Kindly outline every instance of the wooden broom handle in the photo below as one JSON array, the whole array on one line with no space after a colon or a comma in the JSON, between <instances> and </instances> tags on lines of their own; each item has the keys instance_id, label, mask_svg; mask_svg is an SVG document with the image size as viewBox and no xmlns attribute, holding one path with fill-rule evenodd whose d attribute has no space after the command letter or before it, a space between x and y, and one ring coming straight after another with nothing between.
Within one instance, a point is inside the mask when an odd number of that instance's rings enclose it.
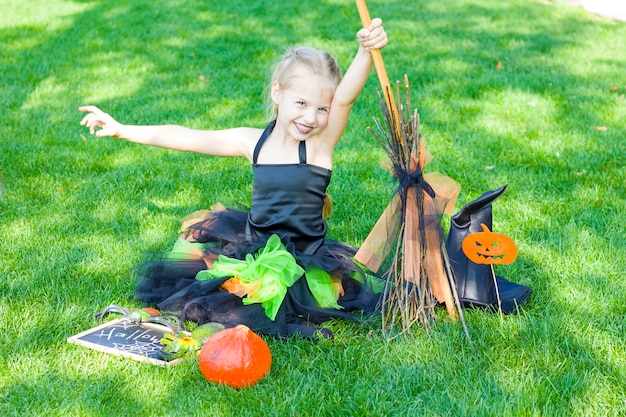
<instances>
[{"instance_id":1,"label":"wooden broom handle","mask_svg":"<svg viewBox=\"0 0 626 417\"><path fill-rule=\"evenodd\" d=\"M374 49L370 51L373 61L375 69L378 75L379 81L384 92L386 92L388 87L390 89L390 84L386 70L384 64L382 56L380 49ZM363 27L367 28L371 23L371 18L368 10L367 5L365 0L356 0L356 3Z\"/></svg>"},{"instance_id":2,"label":"wooden broom handle","mask_svg":"<svg viewBox=\"0 0 626 417\"><path fill-rule=\"evenodd\" d=\"M399 128L399 114L385 67L380 49L371 49L370 51L376 72L378 76L384 98L394 123L397 135L400 135ZM371 18L365 0L356 0L356 3L363 27L367 28L371 23Z\"/></svg>"}]
</instances>

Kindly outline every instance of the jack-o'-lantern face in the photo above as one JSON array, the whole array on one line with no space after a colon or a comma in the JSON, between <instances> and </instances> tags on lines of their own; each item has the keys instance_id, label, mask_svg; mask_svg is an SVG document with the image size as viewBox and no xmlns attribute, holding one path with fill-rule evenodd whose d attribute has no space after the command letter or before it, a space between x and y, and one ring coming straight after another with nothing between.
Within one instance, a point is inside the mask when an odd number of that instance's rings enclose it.
<instances>
[{"instance_id":1,"label":"jack-o'-lantern face","mask_svg":"<svg viewBox=\"0 0 626 417\"><path fill-rule=\"evenodd\" d=\"M480 224L484 232L471 233L462 241L462 250L469 259L475 263L480 264L509 264L513 262L517 256L518 252L517 246L512 239L505 235L494 233L489 230L484 224Z\"/></svg>"}]
</instances>

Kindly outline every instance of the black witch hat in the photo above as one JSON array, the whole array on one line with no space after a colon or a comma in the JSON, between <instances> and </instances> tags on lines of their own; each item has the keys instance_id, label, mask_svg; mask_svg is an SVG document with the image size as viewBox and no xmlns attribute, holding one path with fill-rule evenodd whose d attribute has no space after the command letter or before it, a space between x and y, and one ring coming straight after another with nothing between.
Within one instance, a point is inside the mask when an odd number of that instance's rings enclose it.
<instances>
[{"instance_id":1,"label":"black witch hat","mask_svg":"<svg viewBox=\"0 0 626 417\"><path fill-rule=\"evenodd\" d=\"M492 229L492 202L505 192L507 186L505 185L495 190L486 192L478 198L464 206L459 212L452 216L450 229L446 241L446 246L451 266L453 270L459 299L465 306L473 306L493 308L498 311L498 289L502 312L507 314L517 312L517 308L525 303L532 292L531 287L511 282L499 276L494 281L491 265L476 264L467 258L462 249L462 242L469 234L482 232L481 223Z\"/></svg>"}]
</instances>

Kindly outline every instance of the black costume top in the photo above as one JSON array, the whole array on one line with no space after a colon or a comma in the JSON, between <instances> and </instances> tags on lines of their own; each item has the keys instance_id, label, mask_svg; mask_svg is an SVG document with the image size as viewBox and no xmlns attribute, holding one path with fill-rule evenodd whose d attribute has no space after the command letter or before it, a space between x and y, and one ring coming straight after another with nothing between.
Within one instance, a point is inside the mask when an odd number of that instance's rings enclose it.
<instances>
[{"instance_id":1,"label":"black costume top","mask_svg":"<svg viewBox=\"0 0 626 417\"><path fill-rule=\"evenodd\" d=\"M299 164L258 165L257 161L260 150L273 129L274 121L265 129L254 150L253 159L254 180L252 198L252 207L248 217L247 232L250 240L261 237L265 240L272 234L278 234L283 242L293 242L297 251L308 254L314 254L324 243L327 227L322 215L325 196L331 177L331 170L306 163L306 144L302 140L299 145Z\"/></svg>"}]
</instances>

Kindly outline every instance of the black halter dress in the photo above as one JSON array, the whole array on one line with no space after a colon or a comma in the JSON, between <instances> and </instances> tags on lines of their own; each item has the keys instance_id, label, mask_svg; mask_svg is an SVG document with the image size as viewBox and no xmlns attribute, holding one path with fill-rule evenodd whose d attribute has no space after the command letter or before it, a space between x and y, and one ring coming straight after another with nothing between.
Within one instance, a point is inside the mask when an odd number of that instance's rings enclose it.
<instances>
[{"instance_id":1,"label":"black halter dress","mask_svg":"<svg viewBox=\"0 0 626 417\"><path fill-rule=\"evenodd\" d=\"M135 295L140 300L167 312L179 314L182 319L201 323L218 322L228 327L243 323L258 333L281 337L295 334L311 338L318 330L327 337L332 333L316 326L332 318L358 319L353 311L372 312L377 309L382 281L364 272L352 259L356 249L348 245L326 238L327 225L322 216L325 194L331 178L331 170L307 164L305 141L299 144L299 164L257 165L259 152L274 127L274 121L264 131L256 146L253 156L254 178L251 209L247 211L226 209L212 211L204 218L188 227L184 234L185 238L203 245L201 254L181 257L167 255L160 260L145 263L138 268L140 279ZM299 277L288 288L275 317L270 318L260 303L244 303L240 296L224 290L224 285L232 276L217 277L207 280L199 280L200 272L207 270L208 260L220 262L225 257L237 260L250 259L250 254L256 254L263 249L272 235L277 235L284 246L303 270L324 270L339 283L341 290L335 307L320 306L304 276Z\"/></svg>"}]
</instances>

